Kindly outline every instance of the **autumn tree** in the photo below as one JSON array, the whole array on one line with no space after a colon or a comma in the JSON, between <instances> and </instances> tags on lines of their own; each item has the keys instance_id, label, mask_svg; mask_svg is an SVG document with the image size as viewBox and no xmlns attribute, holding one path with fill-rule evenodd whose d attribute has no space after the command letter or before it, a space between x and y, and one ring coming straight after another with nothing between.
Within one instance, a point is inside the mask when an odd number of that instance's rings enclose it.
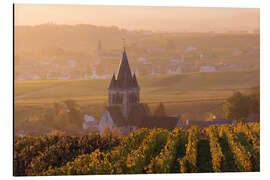
<instances>
[{"instance_id":1,"label":"autumn tree","mask_svg":"<svg viewBox=\"0 0 270 180\"><path fill-rule=\"evenodd\" d=\"M110 137L112 135L110 127L108 125L106 126L105 126L101 134L102 137Z\"/></svg>"},{"instance_id":2,"label":"autumn tree","mask_svg":"<svg viewBox=\"0 0 270 180\"><path fill-rule=\"evenodd\" d=\"M119 129L118 127L114 127L112 130L112 137L114 138L118 138L118 139L122 137L122 133Z\"/></svg>"},{"instance_id":3,"label":"autumn tree","mask_svg":"<svg viewBox=\"0 0 270 180\"><path fill-rule=\"evenodd\" d=\"M253 113L260 113L260 87L256 87L252 89L249 94L250 102L250 112Z\"/></svg>"},{"instance_id":4,"label":"autumn tree","mask_svg":"<svg viewBox=\"0 0 270 180\"><path fill-rule=\"evenodd\" d=\"M33 116L27 121L34 127L33 129L37 130L41 133L48 133L54 130L66 132L71 131L81 131L84 120L83 115L78 104L76 104L76 102L72 100L67 100L67 101L53 104L55 105L52 106L54 107L39 114L38 117ZM32 131L32 129L28 128L28 131ZM39 119L37 120L34 119Z\"/></svg>"},{"instance_id":5,"label":"autumn tree","mask_svg":"<svg viewBox=\"0 0 270 180\"><path fill-rule=\"evenodd\" d=\"M212 113L210 113L206 118L207 121L212 121L217 117Z\"/></svg>"},{"instance_id":6,"label":"autumn tree","mask_svg":"<svg viewBox=\"0 0 270 180\"><path fill-rule=\"evenodd\" d=\"M246 95L241 93L242 92L235 92L232 96L228 98L223 108L227 118L235 119L239 121L245 121L250 113L259 113L260 111L260 94L259 90L256 90L250 94Z\"/></svg>"},{"instance_id":7,"label":"autumn tree","mask_svg":"<svg viewBox=\"0 0 270 180\"><path fill-rule=\"evenodd\" d=\"M82 127L84 120L83 115L80 110L80 108L78 104L76 104L74 100L68 100L64 102L67 108L66 109L67 115L68 113L68 118L69 122L78 128L82 128Z\"/></svg>"}]
</instances>

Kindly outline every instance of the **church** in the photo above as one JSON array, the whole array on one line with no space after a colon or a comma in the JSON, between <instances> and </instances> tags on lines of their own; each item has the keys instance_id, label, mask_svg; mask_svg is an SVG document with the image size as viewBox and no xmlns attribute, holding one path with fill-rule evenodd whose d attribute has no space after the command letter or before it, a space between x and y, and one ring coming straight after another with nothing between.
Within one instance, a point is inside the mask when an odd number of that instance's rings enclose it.
<instances>
[{"instance_id":1,"label":"church","mask_svg":"<svg viewBox=\"0 0 270 180\"><path fill-rule=\"evenodd\" d=\"M127 53L125 48L124 48L121 61L119 70L116 78L115 72L108 87L108 96L109 106L105 108L104 112L99 122L98 126L99 132L103 132L105 127L109 127L111 130L116 126L124 135L130 133L130 132L140 128L158 128L173 129L176 127L182 127L182 123L180 117L158 116L152 116L149 109L147 105L140 102L140 87L137 80L135 72L132 74L128 61Z\"/></svg>"}]
</instances>

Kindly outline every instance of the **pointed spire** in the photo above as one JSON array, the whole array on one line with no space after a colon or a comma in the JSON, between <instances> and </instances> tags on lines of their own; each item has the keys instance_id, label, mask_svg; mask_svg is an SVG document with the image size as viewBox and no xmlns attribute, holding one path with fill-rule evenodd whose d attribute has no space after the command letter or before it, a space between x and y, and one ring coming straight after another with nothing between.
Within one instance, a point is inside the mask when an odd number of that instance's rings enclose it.
<instances>
[{"instance_id":1,"label":"pointed spire","mask_svg":"<svg viewBox=\"0 0 270 180\"><path fill-rule=\"evenodd\" d=\"M135 72L134 71L133 78L133 87L139 88L138 83L137 81Z\"/></svg>"},{"instance_id":2,"label":"pointed spire","mask_svg":"<svg viewBox=\"0 0 270 180\"><path fill-rule=\"evenodd\" d=\"M119 69L117 77L117 80L114 73L111 81L109 87L109 89L122 89L135 88L139 88L135 73L132 75L128 61L126 50L124 47L122 58Z\"/></svg>"},{"instance_id":3,"label":"pointed spire","mask_svg":"<svg viewBox=\"0 0 270 180\"><path fill-rule=\"evenodd\" d=\"M109 87L109 89L115 88L116 86L116 82L115 73L114 73L111 81Z\"/></svg>"},{"instance_id":4,"label":"pointed spire","mask_svg":"<svg viewBox=\"0 0 270 180\"><path fill-rule=\"evenodd\" d=\"M126 88L130 86L132 82L132 76L130 68L128 61L128 60L125 48L124 47L123 56L122 54L122 59L119 70L117 80L119 83L120 88Z\"/></svg>"}]
</instances>

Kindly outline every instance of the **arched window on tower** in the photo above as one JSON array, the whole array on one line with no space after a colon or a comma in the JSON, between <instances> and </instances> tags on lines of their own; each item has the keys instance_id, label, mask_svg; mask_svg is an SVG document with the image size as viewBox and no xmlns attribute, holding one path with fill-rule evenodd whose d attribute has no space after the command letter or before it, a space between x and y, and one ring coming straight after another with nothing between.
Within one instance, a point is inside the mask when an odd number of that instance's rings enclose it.
<instances>
[{"instance_id":1,"label":"arched window on tower","mask_svg":"<svg viewBox=\"0 0 270 180\"><path fill-rule=\"evenodd\" d=\"M109 102L112 103L112 96L113 95L109 94Z\"/></svg>"},{"instance_id":2,"label":"arched window on tower","mask_svg":"<svg viewBox=\"0 0 270 180\"><path fill-rule=\"evenodd\" d=\"M118 92L116 95L116 104L119 104L120 102L120 96Z\"/></svg>"},{"instance_id":3,"label":"arched window on tower","mask_svg":"<svg viewBox=\"0 0 270 180\"><path fill-rule=\"evenodd\" d=\"M120 94L120 104L123 104L123 94Z\"/></svg>"},{"instance_id":4,"label":"arched window on tower","mask_svg":"<svg viewBox=\"0 0 270 180\"><path fill-rule=\"evenodd\" d=\"M133 103L133 96L132 92L129 96L129 102L132 103Z\"/></svg>"},{"instance_id":5,"label":"arched window on tower","mask_svg":"<svg viewBox=\"0 0 270 180\"><path fill-rule=\"evenodd\" d=\"M132 103L132 94L129 94L128 97L128 102L131 103Z\"/></svg>"},{"instance_id":6,"label":"arched window on tower","mask_svg":"<svg viewBox=\"0 0 270 180\"><path fill-rule=\"evenodd\" d=\"M134 94L134 103L137 103L137 97L135 93Z\"/></svg>"},{"instance_id":7,"label":"arched window on tower","mask_svg":"<svg viewBox=\"0 0 270 180\"><path fill-rule=\"evenodd\" d=\"M115 104L116 104L116 96L117 95L113 94L112 99L112 103Z\"/></svg>"},{"instance_id":8,"label":"arched window on tower","mask_svg":"<svg viewBox=\"0 0 270 180\"><path fill-rule=\"evenodd\" d=\"M134 103L134 93L132 93L131 96L131 103Z\"/></svg>"},{"instance_id":9,"label":"arched window on tower","mask_svg":"<svg viewBox=\"0 0 270 180\"><path fill-rule=\"evenodd\" d=\"M137 97L136 93L131 93L128 98L128 102L131 103L137 103Z\"/></svg>"}]
</instances>

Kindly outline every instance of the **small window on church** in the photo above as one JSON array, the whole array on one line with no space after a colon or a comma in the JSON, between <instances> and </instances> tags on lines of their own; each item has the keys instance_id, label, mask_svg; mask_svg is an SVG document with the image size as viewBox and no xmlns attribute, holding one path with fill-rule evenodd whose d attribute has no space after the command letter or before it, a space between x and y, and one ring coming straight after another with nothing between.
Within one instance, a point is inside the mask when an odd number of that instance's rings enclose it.
<instances>
[{"instance_id":1,"label":"small window on church","mask_svg":"<svg viewBox=\"0 0 270 180\"><path fill-rule=\"evenodd\" d=\"M118 93L116 95L116 104L122 104L123 102L123 95Z\"/></svg>"},{"instance_id":2,"label":"small window on church","mask_svg":"<svg viewBox=\"0 0 270 180\"><path fill-rule=\"evenodd\" d=\"M113 98L113 100L112 101L114 105L116 102L116 95L114 93Z\"/></svg>"},{"instance_id":3,"label":"small window on church","mask_svg":"<svg viewBox=\"0 0 270 180\"><path fill-rule=\"evenodd\" d=\"M120 104L123 104L123 95L121 93L120 98Z\"/></svg>"},{"instance_id":4,"label":"small window on church","mask_svg":"<svg viewBox=\"0 0 270 180\"><path fill-rule=\"evenodd\" d=\"M132 103L133 103L133 94L130 94L129 97L129 102Z\"/></svg>"},{"instance_id":5,"label":"small window on church","mask_svg":"<svg viewBox=\"0 0 270 180\"><path fill-rule=\"evenodd\" d=\"M137 97L138 96L134 95L134 103L138 102L137 101Z\"/></svg>"}]
</instances>

